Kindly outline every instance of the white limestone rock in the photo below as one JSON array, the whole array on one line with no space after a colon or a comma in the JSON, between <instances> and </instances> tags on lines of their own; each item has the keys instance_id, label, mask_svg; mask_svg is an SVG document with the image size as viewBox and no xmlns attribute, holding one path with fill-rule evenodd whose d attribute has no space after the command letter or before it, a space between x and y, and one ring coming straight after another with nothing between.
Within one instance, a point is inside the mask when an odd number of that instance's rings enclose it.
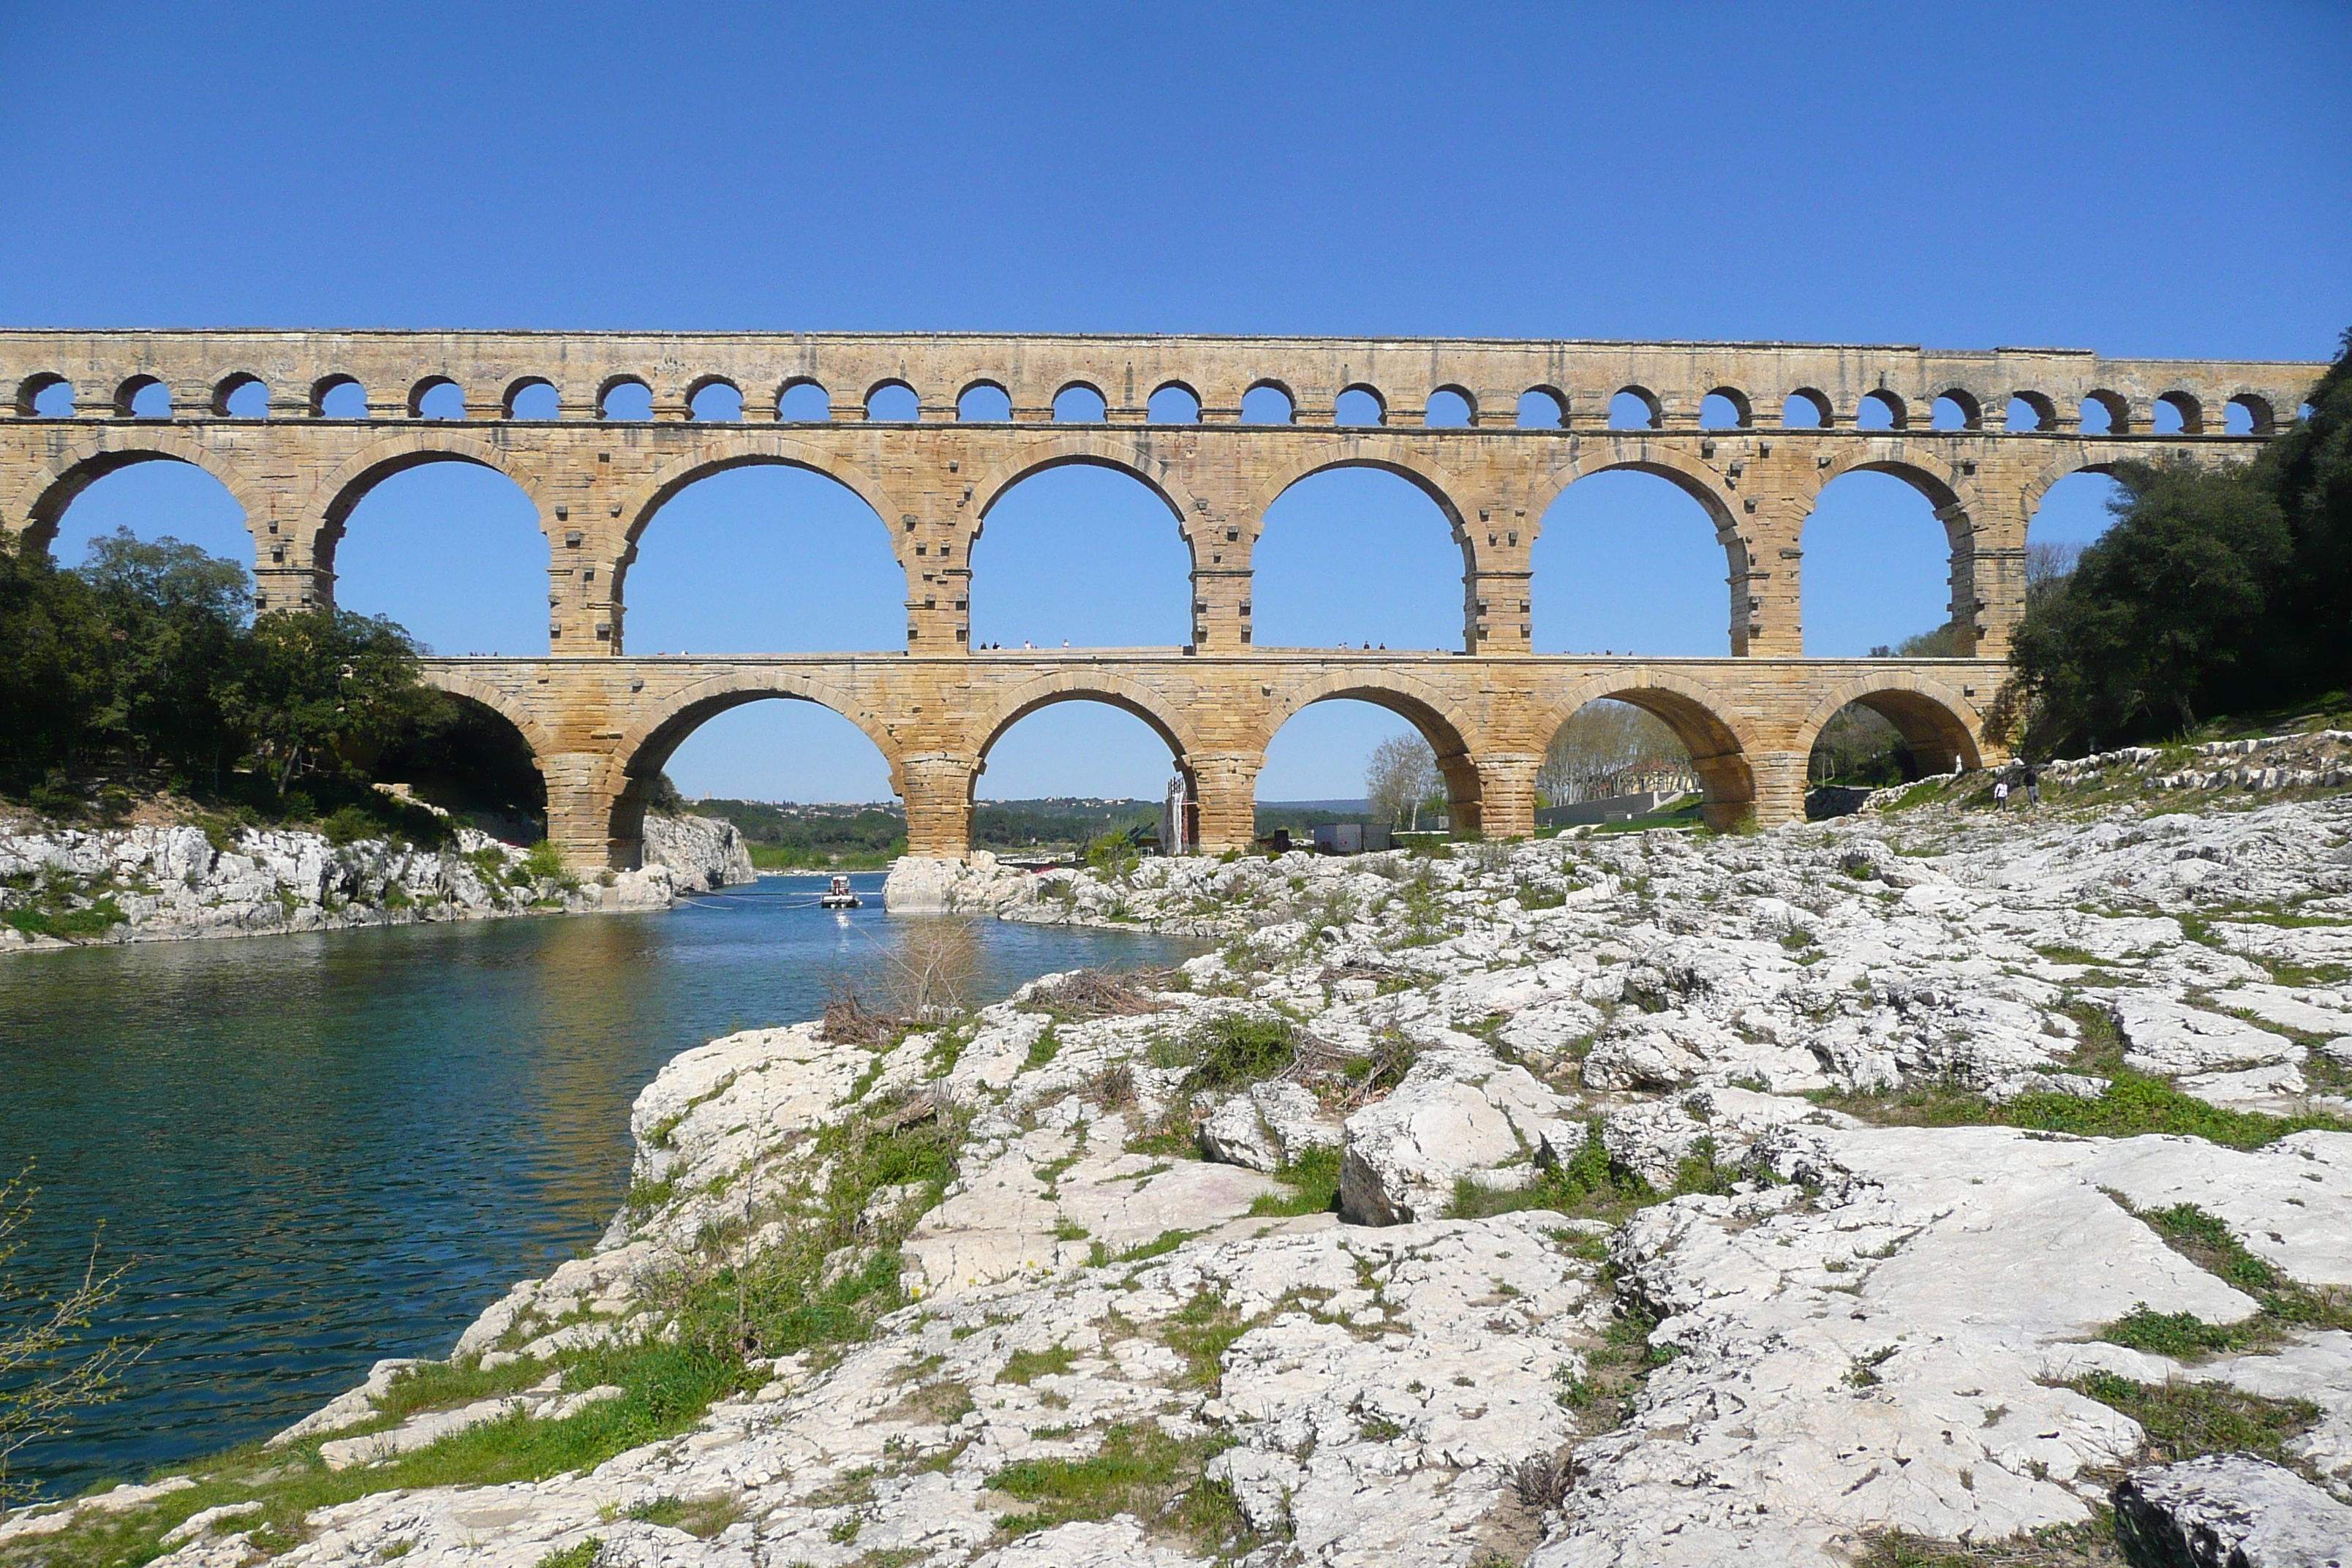
<instances>
[{"instance_id":1,"label":"white limestone rock","mask_svg":"<svg viewBox=\"0 0 2352 1568\"><path fill-rule=\"evenodd\" d=\"M2126 1064L2139 1071L2167 1076L2301 1060L2304 1049L2289 1038L2228 1016L2158 997L2130 995L2116 1000L2111 1011L2126 1047Z\"/></svg>"},{"instance_id":2,"label":"white limestone rock","mask_svg":"<svg viewBox=\"0 0 2352 1568\"><path fill-rule=\"evenodd\" d=\"M1343 1127L1340 1195L1342 1215L1356 1224L1391 1225L1441 1216L1453 1202L1456 1182L1479 1171L1531 1162L1537 1141L1570 1104L1519 1067L1505 1068L1489 1055L1442 1050L1422 1056L1393 1093L1349 1117Z\"/></svg>"},{"instance_id":3,"label":"white limestone rock","mask_svg":"<svg viewBox=\"0 0 2352 1568\"><path fill-rule=\"evenodd\" d=\"M2135 1470L2116 1486L2114 1496L2116 1539L2131 1562L2169 1568L2336 1568L2352 1558L2352 1510L2289 1470L2246 1454L2214 1454L2177 1464Z\"/></svg>"},{"instance_id":4,"label":"white limestone rock","mask_svg":"<svg viewBox=\"0 0 2352 1568\"><path fill-rule=\"evenodd\" d=\"M1278 1081L1254 1085L1244 1093L1234 1096L1201 1124L1200 1139L1208 1159L1263 1172L1272 1172L1288 1166L1312 1149L1337 1146L1341 1141L1341 1127L1324 1117L1319 1102L1312 1092L1295 1082Z\"/></svg>"},{"instance_id":5,"label":"white limestone rock","mask_svg":"<svg viewBox=\"0 0 2352 1568\"><path fill-rule=\"evenodd\" d=\"M647 865L669 868L679 887L701 892L755 882L758 875L744 837L733 821L692 814L675 816L648 811L643 819L644 858Z\"/></svg>"}]
</instances>

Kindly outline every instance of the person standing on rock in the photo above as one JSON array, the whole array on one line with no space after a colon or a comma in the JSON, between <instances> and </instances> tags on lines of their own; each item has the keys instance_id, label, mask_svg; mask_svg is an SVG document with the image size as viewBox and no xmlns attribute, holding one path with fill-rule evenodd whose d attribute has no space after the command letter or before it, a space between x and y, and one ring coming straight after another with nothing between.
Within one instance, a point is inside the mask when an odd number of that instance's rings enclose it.
<instances>
[{"instance_id":1,"label":"person standing on rock","mask_svg":"<svg viewBox=\"0 0 2352 1568\"><path fill-rule=\"evenodd\" d=\"M2037 808L2040 803L2038 773L2029 760L2023 770L2022 780L2029 804Z\"/></svg>"},{"instance_id":2,"label":"person standing on rock","mask_svg":"<svg viewBox=\"0 0 2352 1568\"><path fill-rule=\"evenodd\" d=\"M1996 781L1993 792L1997 808L2005 811L2011 790L2011 786L2007 777L2003 776Z\"/></svg>"}]
</instances>

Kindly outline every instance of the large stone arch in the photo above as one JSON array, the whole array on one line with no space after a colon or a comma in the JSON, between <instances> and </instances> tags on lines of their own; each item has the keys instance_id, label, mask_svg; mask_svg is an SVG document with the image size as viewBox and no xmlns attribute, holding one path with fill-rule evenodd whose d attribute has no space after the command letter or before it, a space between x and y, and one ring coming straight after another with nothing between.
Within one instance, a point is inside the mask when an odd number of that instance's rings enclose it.
<instances>
[{"instance_id":1,"label":"large stone arch","mask_svg":"<svg viewBox=\"0 0 2352 1568\"><path fill-rule=\"evenodd\" d=\"M1393 474L1418 488L1435 503L1457 534L1465 536L1460 497L1467 488L1457 476L1417 452L1392 433L1371 429L1349 437L1353 427L1338 427L1347 440L1337 453L1319 444L1318 451L1275 471L1248 499L1249 515L1255 523L1291 489L1319 473L1339 468L1368 468Z\"/></svg>"},{"instance_id":2,"label":"large stone arch","mask_svg":"<svg viewBox=\"0 0 2352 1568\"><path fill-rule=\"evenodd\" d=\"M1723 693L1696 681L1665 671L1634 666L1587 677L1570 685L1535 715L1528 739L1531 749L1540 754L1570 717L1593 700L1609 700L1639 707L1665 722L1687 749L1702 784L1704 819L1718 831L1733 827L1755 810L1759 789L1756 763L1760 739L1747 720L1727 710Z\"/></svg>"},{"instance_id":3,"label":"large stone arch","mask_svg":"<svg viewBox=\"0 0 2352 1568\"><path fill-rule=\"evenodd\" d=\"M894 792L905 795L902 750L886 721L856 701L855 694L815 673L794 668L752 667L731 669L697 681L667 697L623 731L600 768L599 791L609 803L606 837L613 863L627 868L639 863L645 810L652 785L679 745L700 726L721 712L765 699L811 701L848 720L873 742L888 765Z\"/></svg>"},{"instance_id":4,"label":"large stone arch","mask_svg":"<svg viewBox=\"0 0 2352 1568\"><path fill-rule=\"evenodd\" d=\"M1968 768L1982 767L1985 760L1980 740L1983 725L1982 710L1966 694L1934 678L1908 669L1867 672L1835 684L1821 698L1794 731L1792 752L1808 756L1822 730L1841 709L1858 700L1887 720L1900 732L1920 775L1950 772L1956 760Z\"/></svg>"},{"instance_id":5,"label":"large stone arch","mask_svg":"<svg viewBox=\"0 0 2352 1568\"><path fill-rule=\"evenodd\" d=\"M514 483L536 509L543 534L549 512L530 474L517 471L507 449L494 443L463 434L461 428L431 421L426 426L376 441L343 461L320 482L318 492L325 498L310 546L310 562L325 581L331 581L336 547L342 536L350 515L374 488L397 473L435 462L463 462L492 469Z\"/></svg>"},{"instance_id":6,"label":"large stone arch","mask_svg":"<svg viewBox=\"0 0 2352 1568\"><path fill-rule=\"evenodd\" d=\"M1182 532L1185 522L1184 506L1171 489L1173 463L1154 458L1154 437L1147 433L1123 437L1108 436L1097 426L1056 427L1056 433L1026 446L972 481L975 538L996 504L1019 483L1050 468L1076 465L1102 467L1127 473L1146 486L1168 508Z\"/></svg>"},{"instance_id":7,"label":"large stone arch","mask_svg":"<svg viewBox=\"0 0 2352 1568\"><path fill-rule=\"evenodd\" d=\"M1735 519L1722 473L1705 461L1664 442L1655 432L1592 433L1582 437L1575 454L1538 477L1528 498L1530 539L1539 536L1549 510L1575 482L1606 471L1634 471L1667 480L1700 504L1720 536L1735 531Z\"/></svg>"},{"instance_id":8,"label":"large stone arch","mask_svg":"<svg viewBox=\"0 0 2352 1568\"><path fill-rule=\"evenodd\" d=\"M1486 728L1444 690L1402 671L1375 666L1334 668L1297 684L1277 687L1270 698L1256 747L1261 753L1283 727L1305 709L1318 701L1349 700L1371 703L1406 719L1431 746L1447 789L1450 813L1458 830L1482 827L1486 795L1477 764L1488 749Z\"/></svg>"},{"instance_id":9,"label":"large stone arch","mask_svg":"<svg viewBox=\"0 0 2352 1568\"><path fill-rule=\"evenodd\" d=\"M2051 489L2063 479L2082 471L2110 475L2118 467L2129 462L2147 462L2150 455L2144 447L2130 447L2118 443L2091 440L2062 446L2046 464L2025 482L2021 493L2023 512L2029 523Z\"/></svg>"},{"instance_id":10,"label":"large stone arch","mask_svg":"<svg viewBox=\"0 0 2352 1568\"><path fill-rule=\"evenodd\" d=\"M1843 475L1858 471L1882 473L1902 480L1928 501L1945 525L1948 538L1956 546L1963 542L1973 526L1969 516L1973 481L1931 454L1908 449L1907 443L1891 442L1885 446L1904 446L1902 452L1865 448L1838 453L1828 466L1818 468L1811 492L1802 500L1808 520L1822 491Z\"/></svg>"},{"instance_id":11,"label":"large stone arch","mask_svg":"<svg viewBox=\"0 0 2352 1568\"><path fill-rule=\"evenodd\" d=\"M620 515L625 522L622 559L614 567L614 594L617 601L626 566L635 557L643 534L661 508L691 484L724 471L744 467L782 466L814 472L843 485L867 505L890 541L892 503L863 463L847 457L838 437L814 443L780 431L763 431L731 426L663 465L620 500Z\"/></svg>"},{"instance_id":12,"label":"large stone arch","mask_svg":"<svg viewBox=\"0 0 2352 1568\"><path fill-rule=\"evenodd\" d=\"M533 753L534 759L542 761L558 751L556 741L532 712L498 685L439 665L427 665L421 673L424 683L450 695L468 700L498 714L518 731Z\"/></svg>"},{"instance_id":13,"label":"large stone arch","mask_svg":"<svg viewBox=\"0 0 2352 1568\"><path fill-rule=\"evenodd\" d=\"M995 697L989 706L971 715L965 731L967 748L976 763L975 779L990 751L1013 725L1041 708L1066 700L1097 700L1114 706L1140 719L1169 745L1173 758L1180 762L1202 751L1202 742L1181 708L1152 687L1094 666L1066 669L1024 683Z\"/></svg>"},{"instance_id":14,"label":"large stone arch","mask_svg":"<svg viewBox=\"0 0 2352 1568\"><path fill-rule=\"evenodd\" d=\"M54 540L61 519L70 503L99 479L142 462L166 460L190 463L219 481L241 507L248 531L269 512L267 498L216 450L197 437L169 427L103 428L58 451L34 471L9 500L0 525L46 552Z\"/></svg>"}]
</instances>

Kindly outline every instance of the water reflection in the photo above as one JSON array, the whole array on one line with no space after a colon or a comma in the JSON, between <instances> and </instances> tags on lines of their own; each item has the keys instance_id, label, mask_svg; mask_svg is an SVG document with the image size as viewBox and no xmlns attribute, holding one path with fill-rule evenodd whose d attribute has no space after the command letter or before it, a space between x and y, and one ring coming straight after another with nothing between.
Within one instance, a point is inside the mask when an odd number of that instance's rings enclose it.
<instances>
[{"instance_id":1,"label":"water reflection","mask_svg":"<svg viewBox=\"0 0 2352 1568\"><path fill-rule=\"evenodd\" d=\"M86 1418L74 1435L18 1455L18 1474L68 1490L267 1434L348 1384L376 1356L444 1352L460 1326L515 1279L542 1272L599 1235L626 1183L626 1105L665 1059L719 1034L815 1016L834 976L871 980L904 922L881 913L878 874L856 879L866 908L842 914L813 908L818 878L772 879L663 915L508 921L22 955L0 964L0 1169L38 1159L36 1233L19 1264L52 1286L79 1272L93 1233L131 1272L101 1335L119 1334L147 1347L118 1402ZM1184 950L1160 938L982 923L982 994L998 995L1034 974L1088 963L1158 963Z\"/></svg>"}]
</instances>

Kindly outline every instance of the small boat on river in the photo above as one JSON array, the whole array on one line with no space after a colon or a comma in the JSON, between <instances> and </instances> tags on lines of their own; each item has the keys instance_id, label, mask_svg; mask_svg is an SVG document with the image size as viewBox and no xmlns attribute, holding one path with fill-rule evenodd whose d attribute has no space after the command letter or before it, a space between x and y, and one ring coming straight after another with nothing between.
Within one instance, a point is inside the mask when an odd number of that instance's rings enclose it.
<instances>
[{"instance_id":1,"label":"small boat on river","mask_svg":"<svg viewBox=\"0 0 2352 1568\"><path fill-rule=\"evenodd\" d=\"M831 879L829 888L819 899L820 907L826 909L855 909L862 906L862 900L852 890L849 878L845 875L834 875Z\"/></svg>"}]
</instances>

